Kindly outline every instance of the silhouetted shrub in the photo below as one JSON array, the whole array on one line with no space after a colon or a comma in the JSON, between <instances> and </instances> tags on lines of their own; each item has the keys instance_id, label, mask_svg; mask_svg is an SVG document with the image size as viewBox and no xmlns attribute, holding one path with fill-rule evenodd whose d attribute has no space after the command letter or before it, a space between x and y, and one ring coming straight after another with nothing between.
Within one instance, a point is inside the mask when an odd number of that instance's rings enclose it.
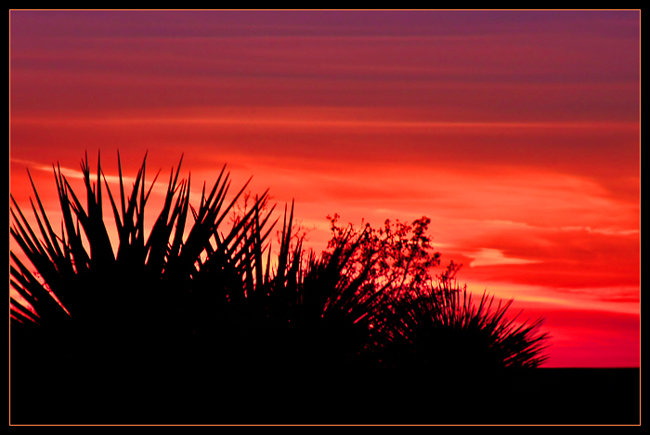
<instances>
[{"instance_id":1,"label":"silhouetted shrub","mask_svg":"<svg viewBox=\"0 0 650 435\"><path fill-rule=\"evenodd\" d=\"M437 277L435 285L410 292L390 302L390 309L383 326L390 337L385 353L392 363L402 368L423 369L444 373L473 374L507 368L536 368L547 359L543 352L548 335L539 331L542 319L531 322L517 322L518 314L508 320L507 312L513 301L494 303L494 298L484 293L478 303L474 302L471 294L457 283L455 276L460 267L451 262L446 271Z\"/></svg>"},{"instance_id":2,"label":"silhouetted shrub","mask_svg":"<svg viewBox=\"0 0 650 435\"><path fill-rule=\"evenodd\" d=\"M170 175L162 207L148 236L144 230L144 214L153 184L145 186L146 155L128 196L119 163L119 195L112 194L98 160L94 183L86 156L81 165L87 201L85 208L58 167L53 168L63 220L60 233L55 232L32 181L36 203L30 203L38 229L34 230L12 197L13 224L10 233L31 264L30 268L12 251L11 284L25 302L11 298L12 400L19 411L56 420L82 415L91 423L111 417L121 422L151 421L159 416L209 414L212 405L196 398L199 390L221 391L224 395L208 399L231 411L262 391L294 390L295 407L316 384L324 388L350 388L355 382L368 381L368 385L384 382L388 370L465 370L539 366L543 361L545 335L536 333L540 321L518 327L504 317L510 303L492 309L492 300L483 295L477 308L469 295L455 284L453 266L435 281L429 270L440 263L439 253L432 253L426 216L409 224L387 221L378 231L367 225L359 230L337 226L338 214L331 218L332 238L325 253L319 256L303 250L302 239L293 239L293 205L284 214L278 254L273 254L269 235L277 221L272 222L266 192L228 223L226 219L247 185L227 201L230 179L224 168L210 191L204 184L198 207L190 204L190 180L179 180L180 163ZM113 248L103 214L102 180L106 190L119 241ZM273 399L266 396L260 407L274 406Z\"/></svg>"}]
</instances>

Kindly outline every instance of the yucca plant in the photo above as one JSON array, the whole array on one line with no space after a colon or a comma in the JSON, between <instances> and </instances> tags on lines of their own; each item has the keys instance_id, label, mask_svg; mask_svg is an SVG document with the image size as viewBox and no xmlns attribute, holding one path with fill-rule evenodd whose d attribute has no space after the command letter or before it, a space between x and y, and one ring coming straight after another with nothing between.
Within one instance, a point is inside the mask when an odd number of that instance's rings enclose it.
<instances>
[{"instance_id":1,"label":"yucca plant","mask_svg":"<svg viewBox=\"0 0 650 435\"><path fill-rule=\"evenodd\" d=\"M534 367L542 363L545 335L535 335L539 322L518 327L504 317L510 303L493 308L485 294L476 307L470 295L453 283L454 268L443 274L436 287L427 287L429 269L439 263L439 253L429 253L428 218L409 223L386 224L379 232L366 225L361 231L336 226L337 215L330 219L334 235L326 252L319 256L303 249L303 239L294 237L294 206L285 209L277 254L271 248L273 208L267 209L268 191L257 198L228 224L227 219L248 183L227 202L230 183L224 167L210 191L203 187L198 208L190 204L190 180L179 180L180 165L171 171L162 207L148 235L144 228L144 212L158 174L147 188L145 184L146 155L127 196L118 153L119 195L113 196L98 157L96 178L93 183L87 156L81 163L86 200L85 208L58 165L54 173L63 220L59 234L54 230L32 181L35 200L30 203L38 229L33 228L12 196L12 236L31 264L27 265L12 251L11 284L25 302L11 298L12 401L23 417L42 422L162 422L207 423L217 409L226 411L214 418L231 422L277 422L277 417L322 416L324 412L340 412L344 401L349 419L362 409L369 397L392 391L386 386L406 371L450 371L511 367ZM113 248L103 213L102 180L116 227L118 246ZM335 406L328 398L333 395L344 396ZM259 413L277 416L270 420L260 420Z\"/></svg>"},{"instance_id":2,"label":"yucca plant","mask_svg":"<svg viewBox=\"0 0 650 435\"><path fill-rule=\"evenodd\" d=\"M508 311L513 301L494 303L494 298L484 293L477 303L466 288L459 285L455 276L460 266L451 262L446 271L442 273L430 287L417 289L391 301L385 311L384 333L388 336L386 352L394 365L404 368L446 373L471 374L490 372L503 369L518 369L535 368L541 365L547 358L544 352L549 334L539 332L542 320L517 322L520 313L508 318Z\"/></svg>"},{"instance_id":3,"label":"yucca plant","mask_svg":"<svg viewBox=\"0 0 650 435\"><path fill-rule=\"evenodd\" d=\"M237 359L238 367L247 367L249 374L260 375L255 370L263 360L264 379L259 382L280 382L285 386L310 385L314 382L338 383L351 372L363 370L361 362L367 353L373 314L384 293L368 284L367 276L375 260L368 260L362 268L354 271L349 268L351 256L360 246L365 235L346 234L327 256L316 256L313 251L306 252L302 247L303 239L293 236L293 203L290 210L285 209L280 239L279 251L274 258L277 265L263 274L259 271L253 291L248 294L236 312L243 324L241 330L247 336L235 335L247 349L239 349L244 361ZM271 262L271 251L266 262Z\"/></svg>"},{"instance_id":4,"label":"yucca plant","mask_svg":"<svg viewBox=\"0 0 650 435\"><path fill-rule=\"evenodd\" d=\"M246 390L273 379L297 386L306 379L336 379L367 346L370 320L381 295L365 283L370 262L357 274L343 273L362 237L347 236L327 259L304 253L301 241L292 245L293 211L285 211L279 253L272 259L269 238L273 225L270 211L264 207L269 195L265 192L222 233L223 224L246 185L226 204L229 180L223 169L209 193L204 184L198 209L190 205L190 180L179 180L180 165L171 172L161 210L147 238L144 228L144 213L157 176L147 188L145 181L146 156L135 178L130 196L126 194L119 155L119 196L114 196L97 160L97 175L93 183L87 156L81 163L86 200L85 208L59 167L53 167L63 220L60 233L55 232L32 181L36 203L31 204L38 230L34 230L12 196L12 236L34 268L32 270L12 251L11 284L25 302L11 298L13 391L34 409L50 409L49 417L53 419L54 409L81 407L88 418L104 414L84 408L101 397L111 397L121 390L132 394L152 412L173 393L194 394L198 385L218 385L228 391ZM102 180L116 226L118 246L113 249L103 211Z\"/></svg>"},{"instance_id":5,"label":"yucca plant","mask_svg":"<svg viewBox=\"0 0 650 435\"><path fill-rule=\"evenodd\" d=\"M448 268L427 287L416 288L386 302L382 307L378 346L375 353L382 362L383 387L376 388L374 393L385 393L394 398L391 403L392 414L382 421L393 423L417 423L466 424L507 423L520 420L514 409L535 412L526 406L539 392L524 386L533 369L541 365L547 358L545 352L548 335L539 331L542 320L517 322L518 315L510 317L508 311L513 301L495 303L485 292L476 302L465 286L460 286L454 276L459 267L451 262Z\"/></svg>"},{"instance_id":6,"label":"yucca plant","mask_svg":"<svg viewBox=\"0 0 650 435\"><path fill-rule=\"evenodd\" d=\"M223 169L209 193L204 186L198 209L190 206L190 181L179 181L180 164L171 172L162 208L148 236L144 235L144 213L153 185L145 186L146 156L134 182L131 194L126 196L118 153L120 194L114 197L98 162L96 181L92 183L87 156L81 165L86 193L85 209L58 166L54 171L63 220L60 235L55 232L32 181L36 203L31 203L38 230L34 230L13 198L11 235L36 270L31 270L12 252L11 285L28 305L11 297L12 366L15 380L14 391L37 391L30 399L49 394L57 395L75 388L83 390L90 384L98 389L158 384L179 379L192 356L192 345L211 321L204 316L219 314L220 307L251 291L253 272L262 267L260 257L269 229L262 230L268 224L268 216L260 217L259 205L267 194L262 195L252 209L222 235L218 230L245 186L227 204L226 199L230 183ZM114 253L103 214L102 180L106 189L117 228L119 243ZM187 227L190 209L195 222ZM205 280L210 280L210 289L206 292ZM201 311L207 304L213 312ZM214 344L213 352L219 353L219 346ZM58 387L47 387L54 381Z\"/></svg>"}]
</instances>

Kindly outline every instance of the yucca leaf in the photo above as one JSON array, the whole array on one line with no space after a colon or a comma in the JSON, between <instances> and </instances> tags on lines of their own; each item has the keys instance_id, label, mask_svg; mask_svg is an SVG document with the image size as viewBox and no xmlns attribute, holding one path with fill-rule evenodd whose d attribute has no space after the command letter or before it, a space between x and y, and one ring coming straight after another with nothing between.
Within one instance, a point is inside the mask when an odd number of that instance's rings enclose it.
<instances>
[{"instance_id":1,"label":"yucca leaf","mask_svg":"<svg viewBox=\"0 0 650 435\"><path fill-rule=\"evenodd\" d=\"M39 206L40 213L47 228L52 247L53 247L56 252L55 257L62 257L63 255L61 250L57 242L57 237L53 230L45 212L43 205L37 191L33 180L31 174L28 169L28 176L36 199ZM16 205L12 197L12 202ZM43 234L47 241L47 238L43 232ZM40 224L40 218L39 220L39 226Z\"/></svg>"},{"instance_id":2,"label":"yucca leaf","mask_svg":"<svg viewBox=\"0 0 650 435\"><path fill-rule=\"evenodd\" d=\"M75 225L72 216L71 206L69 200L69 194L59 165L55 169L55 177L59 199L63 216L63 221L65 228L65 234L67 234L67 245L74 262L75 270L77 274L81 274L87 272L89 257L83 246L80 235L75 229Z\"/></svg>"},{"instance_id":3,"label":"yucca leaf","mask_svg":"<svg viewBox=\"0 0 650 435\"><path fill-rule=\"evenodd\" d=\"M174 179L174 173L172 169L162 211L160 213L151 231L145 247L148 252L147 265L149 272L153 275L160 275L164 269L164 264L168 246L175 219L179 213L175 210L170 218L169 214L172 206L173 197L176 191L176 183L178 173ZM178 200L176 204L176 209L178 209Z\"/></svg>"},{"instance_id":4,"label":"yucca leaf","mask_svg":"<svg viewBox=\"0 0 650 435\"><path fill-rule=\"evenodd\" d=\"M14 319L19 322L26 326L38 324L38 318L35 316L25 307L18 301L12 298L11 299L11 308L10 313L12 317L11 320L14 321Z\"/></svg>"},{"instance_id":5,"label":"yucca leaf","mask_svg":"<svg viewBox=\"0 0 650 435\"><path fill-rule=\"evenodd\" d=\"M102 171L103 178L106 188L111 204L112 209L118 232L118 236L122 239L121 235L123 228L123 224L119 212L117 208L109 186L105 176Z\"/></svg>"}]
</instances>

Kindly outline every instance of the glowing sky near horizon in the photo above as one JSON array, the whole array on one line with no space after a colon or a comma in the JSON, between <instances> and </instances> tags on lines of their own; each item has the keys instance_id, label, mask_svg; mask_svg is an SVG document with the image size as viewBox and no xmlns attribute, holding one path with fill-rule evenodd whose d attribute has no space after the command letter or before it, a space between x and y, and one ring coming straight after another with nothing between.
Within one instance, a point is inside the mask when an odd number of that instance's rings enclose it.
<instances>
[{"instance_id":1,"label":"glowing sky near horizon","mask_svg":"<svg viewBox=\"0 0 650 435\"><path fill-rule=\"evenodd\" d=\"M338 212L343 222L380 224L386 219L411 221L424 215L431 218L430 233L444 264L450 260L465 264L457 277L476 293L488 292L500 298L514 298L523 318L546 317L543 329L552 336L548 367L639 367L640 348L640 11L329 11L219 11L167 12L11 11L10 18L11 193L27 210L31 191L25 168L29 168L51 216L58 216L51 165L58 161L73 177L86 150L93 166L99 149L107 175L117 175L116 153L119 148L127 174L134 175L147 149L149 172L168 171L184 153L183 174L191 173L197 193L201 181L211 183L226 162L237 187L253 176L251 190L261 192L267 188L280 207L295 198L297 217L308 231L308 246L320 252L329 238L327 216Z\"/></svg>"}]
</instances>

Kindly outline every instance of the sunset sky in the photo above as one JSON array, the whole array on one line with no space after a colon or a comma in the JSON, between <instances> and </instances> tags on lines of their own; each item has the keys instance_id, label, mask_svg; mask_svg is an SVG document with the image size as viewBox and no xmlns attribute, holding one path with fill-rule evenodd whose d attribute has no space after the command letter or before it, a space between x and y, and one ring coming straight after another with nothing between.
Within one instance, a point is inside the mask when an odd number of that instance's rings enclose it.
<instances>
[{"instance_id":1,"label":"sunset sky","mask_svg":"<svg viewBox=\"0 0 650 435\"><path fill-rule=\"evenodd\" d=\"M409 221L425 216L431 219L429 230L444 265L451 260L464 265L457 277L474 293L515 300L513 314L523 307L522 319L546 317L543 329L552 336L547 367L639 367L640 348L640 11L11 11L10 22L10 190L25 211L32 195L26 169L30 171L53 221L60 220L51 165L59 161L66 175L78 178L80 161L87 150L93 169L100 149L106 175L117 175L117 149L122 157L126 175L134 175L148 149L148 172L167 175L184 153L182 174L192 176L194 202L199 200L202 181L212 184L225 163L238 190L251 176L253 193L268 189L279 207L295 198L296 216L308 233L308 247L321 252L330 236L327 215L338 213L342 222L381 224L385 219Z\"/></svg>"}]
</instances>

